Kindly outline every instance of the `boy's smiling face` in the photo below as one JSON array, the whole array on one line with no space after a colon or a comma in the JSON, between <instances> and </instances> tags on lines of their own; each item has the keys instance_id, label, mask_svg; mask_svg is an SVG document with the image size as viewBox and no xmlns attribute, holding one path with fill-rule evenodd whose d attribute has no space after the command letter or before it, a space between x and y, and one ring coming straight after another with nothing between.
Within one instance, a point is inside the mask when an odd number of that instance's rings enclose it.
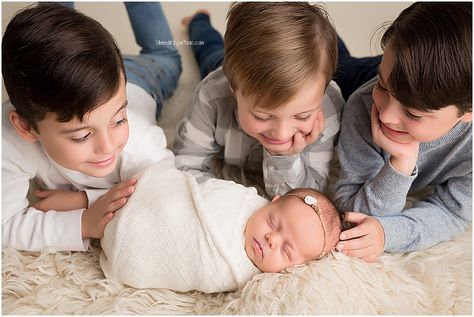
<instances>
[{"instance_id":1,"label":"boy's smiling face","mask_svg":"<svg viewBox=\"0 0 474 317\"><path fill-rule=\"evenodd\" d=\"M421 142L430 142L438 139L445 135L459 122L470 122L472 119L472 112L466 113L460 116L458 108L454 105L450 105L439 110L429 112L425 112L405 107L390 93L391 89L388 87L387 82L394 64L394 52L390 45L387 45L379 68L379 81L375 86L372 93L374 105L377 109L381 128L384 135L393 141L400 143Z\"/></svg>"},{"instance_id":2,"label":"boy's smiling face","mask_svg":"<svg viewBox=\"0 0 474 317\"><path fill-rule=\"evenodd\" d=\"M273 110L268 110L258 107L258 99L252 96L243 96L238 88L235 92L238 105L238 117L240 125L244 132L257 140L269 151L275 154L285 153L291 148L295 134L299 132L304 136L311 132L314 124L317 119L319 112L323 111L322 104L326 86L326 81L321 74L314 79L309 80L291 100L285 105Z\"/></svg>"},{"instance_id":3,"label":"boy's smiling face","mask_svg":"<svg viewBox=\"0 0 474 317\"><path fill-rule=\"evenodd\" d=\"M60 122L56 120L56 114L48 113L45 118L37 123L38 133L32 129L30 131L42 145L46 153L58 164L68 169L74 170L95 177L104 177L114 171L120 153L127 142L129 134L127 119L127 99L125 85L125 81L122 77L118 92L108 101L85 115L82 122L76 118L68 122Z\"/></svg>"}]
</instances>

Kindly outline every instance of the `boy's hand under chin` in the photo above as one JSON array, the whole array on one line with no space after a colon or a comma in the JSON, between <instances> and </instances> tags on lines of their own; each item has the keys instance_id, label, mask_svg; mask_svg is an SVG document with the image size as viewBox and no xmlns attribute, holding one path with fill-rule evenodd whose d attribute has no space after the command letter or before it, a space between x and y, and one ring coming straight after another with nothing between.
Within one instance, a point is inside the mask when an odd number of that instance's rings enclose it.
<instances>
[{"instance_id":1,"label":"boy's hand under chin","mask_svg":"<svg viewBox=\"0 0 474 317\"><path fill-rule=\"evenodd\" d=\"M390 160L391 166L403 175L410 176L415 168L419 153L419 142L401 143L392 140L385 135L382 130L381 127L376 106L372 104L371 117L371 126L373 139L374 143L381 147L382 149L391 154Z\"/></svg>"},{"instance_id":2,"label":"boy's hand under chin","mask_svg":"<svg viewBox=\"0 0 474 317\"><path fill-rule=\"evenodd\" d=\"M322 110L318 112L317 117L314 121L312 129L308 134L304 135L300 132L296 133L293 137L293 141L290 147L287 151L278 152L278 153L273 152L266 150L272 155L291 155L295 154L300 153L309 145L317 141L325 128L325 120L324 113Z\"/></svg>"}]
</instances>

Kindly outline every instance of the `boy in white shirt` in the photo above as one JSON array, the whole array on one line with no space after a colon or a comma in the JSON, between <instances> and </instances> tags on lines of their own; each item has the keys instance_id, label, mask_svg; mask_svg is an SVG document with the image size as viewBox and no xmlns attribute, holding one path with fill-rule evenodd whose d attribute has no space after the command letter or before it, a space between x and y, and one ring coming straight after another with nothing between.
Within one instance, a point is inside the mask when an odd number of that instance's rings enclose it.
<instances>
[{"instance_id":1,"label":"boy in white shirt","mask_svg":"<svg viewBox=\"0 0 474 317\"><path fill-rule=\"evenodd\" d=\"M160 4L155 3L125 3L138 44L143 48L138 56L122 56L112 36L98 22L70 8L52 4L40 4L21 11L10 22L4 34L2 45L2 74L10 100L3 105L2 206L3 245L22 250L38 251L44 249L80 251L89 249L89 238L102 238L106 224L114 217L114 212L124 205L134 189L135 180L132 175L158 161L174 166L174 156L166 147L166 140L162 129L156 126L156 118L160 113L163 102L175 89L181 70L181 58L173 45L156 46L156 39L172 44L172 37ZM32 206L27 197L32 179L48 190L35 192L39 200Z\"/></svg>"}]
</instances>

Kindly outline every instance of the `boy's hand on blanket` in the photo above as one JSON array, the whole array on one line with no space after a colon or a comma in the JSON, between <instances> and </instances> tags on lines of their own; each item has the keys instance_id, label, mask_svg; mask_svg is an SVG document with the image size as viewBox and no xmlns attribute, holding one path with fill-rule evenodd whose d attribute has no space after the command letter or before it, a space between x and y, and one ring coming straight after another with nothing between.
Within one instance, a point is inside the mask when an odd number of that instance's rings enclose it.
<instances>
[{"instance_id":1,"label":"boy's hand on blanket","mask_svg":"<svg viewBox=\"0 0 474 317\"><path fill-rule=\"evenodd\" d=\"M52 210L59 211L65 211L84 208L88 207L88 199L86 193L83 191L59 190L36 190L34 193L39 199L35 204L31 205L38 210L45 212Z\"/></svg>"},{"instance_id":2,"label":"boy's hand on blanket","mask_svg":"<svg viewBox=\"0 0 474 317\"><path fill-rule=\"evenodd\" d=\"M136 178L131 178L116 185L105 194L99 197L92 205L89 209L85 209L82 215L82 238L102 238L106 225L113 217L115 212L119 209L124 206L128 199L135 189L134 185L136 184L137 180Z\"/></svg>"},{"instance_id":3,"label":"boy's hand on blanket","mask_svg":"<svg viewBox=\"0 0 474 317\"><path fill-rule=\"evenodd\" d=\"M375 105L373 104L371 114L371 124L373 139L374 143L381 147L382 149L391 154L390 161L392 167L402 174L410 176L415 168L419 153L419 142L408 141L404 142L403 141L404 136L400 136L400 140L393 140L389 137L385 135L381 127L381 123L379 119L379 114Z\"/></svg>"},{"instance_id":4,"label":"boy's hand on blanket","mask_svg":"<svg viewBox=\"0 0 474 317\"><path fill-rule=\"evenodd\" d=\"M336 246L337 250L349 256L357 257L367 262L374 262L382 253L384 249L384 245L385 237L383 228L381 224L376 218L357 212L346 212L346 220L352 223L356 224L356 226L348 230L342 231L340 235L340 240Z\"/></svg>"}]
</instances>

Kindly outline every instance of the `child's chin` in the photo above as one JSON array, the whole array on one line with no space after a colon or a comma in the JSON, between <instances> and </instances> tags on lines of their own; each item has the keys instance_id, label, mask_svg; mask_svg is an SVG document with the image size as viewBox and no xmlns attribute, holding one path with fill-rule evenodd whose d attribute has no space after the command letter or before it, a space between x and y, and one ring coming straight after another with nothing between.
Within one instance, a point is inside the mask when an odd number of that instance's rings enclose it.
<instances>
[{"instance_id":1,"label":"child's chin","mask_svg":"<svg viewBox=\"0 0 474 317\"><path fill-rule=\"evenodd\" d=\"M282 144L275 144L265 143L264 146L269 152L276 154L280 154L287 153L289 150L292 144L290 141Z\"/></svg>"},{"instance_id":2,"label":"child's chin","mask_svg":"<svg viewBox=\"0 0 474 317\"><path fill-rule=\"evenodd\" d=\"M289 147L287 146L283 148L281 147L272 149L268 149L267 147L267 150L275 155L287 155L289 150Z\"/></svg>"},{"instance_id":3,"label":"child's chin","mask_svg":"<svg viewBox=\"0 0 474 317\"><path fill-rule=\"evenodd\" d=\"M112 166L110 166L106 168L102 169L91 170L84 173L92 177L99 178L105 177L109 175L113 172L115 168L115 164Z\"/></svg>"}]
</instances>

